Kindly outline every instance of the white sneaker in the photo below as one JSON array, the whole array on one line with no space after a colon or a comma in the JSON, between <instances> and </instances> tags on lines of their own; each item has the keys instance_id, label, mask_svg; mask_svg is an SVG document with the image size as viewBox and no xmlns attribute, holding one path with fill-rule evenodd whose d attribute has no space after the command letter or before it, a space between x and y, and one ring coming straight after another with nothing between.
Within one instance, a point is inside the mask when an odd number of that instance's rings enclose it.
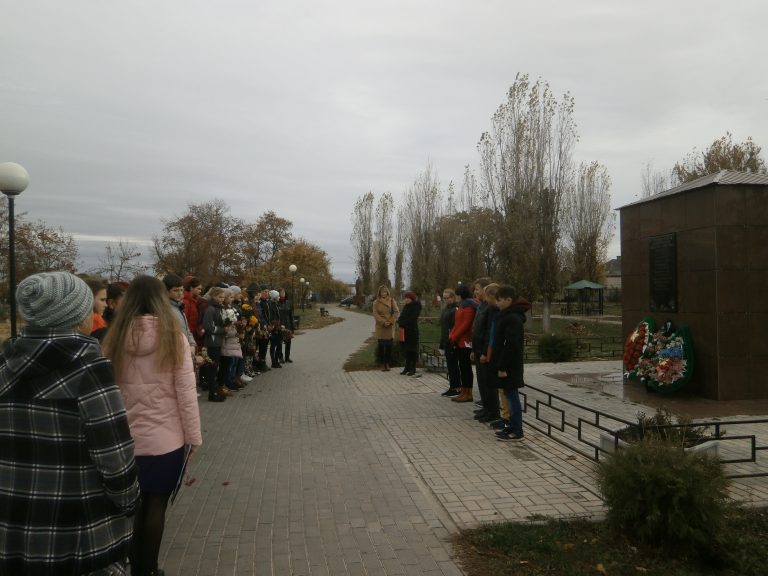
<instances>
[{"instance_id":1,"label":"white sneaker","mask_svg":"<svg viewBox=\"0 0 768 576\"><path fill-rule=\"evenodd\" d=\"M254 379L244 374L240 376L240 378L243 382L248 383L252 381Z\"/></svg>"}]
</instances>

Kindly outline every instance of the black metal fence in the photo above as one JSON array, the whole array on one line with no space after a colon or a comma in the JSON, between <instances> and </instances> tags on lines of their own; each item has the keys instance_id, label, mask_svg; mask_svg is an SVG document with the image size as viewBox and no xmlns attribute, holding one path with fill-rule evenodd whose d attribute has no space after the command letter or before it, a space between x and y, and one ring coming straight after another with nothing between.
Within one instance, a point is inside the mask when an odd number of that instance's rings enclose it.
<instances>
[{"instance_id":1,"label":"black metal fence","mask_svg":"<svg viewBox=\"0 0 768 576\"><path fill-rule=\"evenodd\" d=\"M547 436L564 446L594 461L599 461L604 455L620 448L623 443L618 436L618 431L627 426L637 423L577 403L533 386L526 386L520 390L521 403L526 414L526 425ZM768 432L768 419L736 419L732 418L707 421L697 421L692 424L701 428L717 443L717 452L722 463L726 465L726 474L730 478L768 477L768 460L758 458L768 447L765 443ZM687 425L676 424L665 427L680 428Z\"/></svg>"}]
</instances>

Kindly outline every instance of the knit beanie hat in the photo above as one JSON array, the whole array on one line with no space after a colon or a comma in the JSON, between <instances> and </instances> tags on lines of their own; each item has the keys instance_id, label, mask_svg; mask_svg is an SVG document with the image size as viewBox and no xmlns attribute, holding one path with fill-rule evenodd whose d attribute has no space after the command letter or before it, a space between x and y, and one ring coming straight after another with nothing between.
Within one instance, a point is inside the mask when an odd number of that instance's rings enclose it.
<instances>
[{"instance_id":1,"label":"knit beanie hat","mask_svg":"<svg viewBox=\"0 0 768 576\"><path fill-rule=\"evenodd\" d=\"M72 328L82 323L93 311L94 298L91 289L83 280L68 272L50 272L32 275L24 279L19 285L16 291L16 297L21 315L28 324L45 328Z\"/></svg>"},{"instance_id":2,"label":"knit beanie hat","mask_svg":"<svg viewBox=\"0 0 768 576\"><path fill-rule=\"evenodd\" d=\"M229 289L234 297L235 295L239 294L242 291L240 287L236 285L231 285L229 288Z\"/></svg>"},{"instance_id":3,"label":"knit beanie hat","mask_svg":"<svg viewBox=\"0 0 768 576\"><path fill-rule=\"evenodd\" d=\"M414 301L418 299L418 298L416 293L412 291L407 291L404 293L404 297L407 298L408 298Z\"/></svg>"},{"instance_id":4,"label":"knit beanie hat","mask_svg":"<svg viewBox=\"0 0 768 576\"><path fill-rule=\"evenodd\" d=\"M279 299L279 292L275 290L270 290L269 293L270 299L275 300Z\"/></svg>"}]
</instances>

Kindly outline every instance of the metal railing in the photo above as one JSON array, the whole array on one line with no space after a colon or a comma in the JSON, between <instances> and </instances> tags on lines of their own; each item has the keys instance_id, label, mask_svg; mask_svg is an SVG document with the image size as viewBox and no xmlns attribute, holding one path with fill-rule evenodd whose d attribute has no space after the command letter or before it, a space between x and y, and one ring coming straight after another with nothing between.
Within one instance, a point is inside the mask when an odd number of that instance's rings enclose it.
<instances>
[{"instance_id":1,"label":"metal railing","mask_svg":"<svg viewBox=\"0 0 768 576\"><path fill-rule=\"evenodd\" d=\"M520 392L523 411L527 414L526 425L579 454L594 461L599 461L601 456L620 448L623 443L618 436L619 430L628 426L637 425L637 421L630 421L577 403L533 386L526 385ZM730 478L744 478L768 476L768 462L758 461L759 454L768 449L768 445L759 444L758 433L753 429L759 426L764 427L764 434L768 436L768 419L722 419L664 426L659 428L675 428L694 427L712 431L708 437L718 443L719 458L726 467L726 476ZM733 435L734 430L743 432Z\"/></svg>"}]
</instances>

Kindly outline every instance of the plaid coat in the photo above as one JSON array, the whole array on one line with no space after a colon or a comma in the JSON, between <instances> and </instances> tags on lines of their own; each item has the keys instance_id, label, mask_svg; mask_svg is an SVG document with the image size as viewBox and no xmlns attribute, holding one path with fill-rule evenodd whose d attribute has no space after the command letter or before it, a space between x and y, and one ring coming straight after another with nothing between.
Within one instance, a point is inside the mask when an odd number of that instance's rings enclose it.
<instances>
[{"instance_id":1,"label":"plaid coat","mask_svg":"<svg viewBox=\"0 0 768 576\"><path fill-rule=\"evenodd\" d=\"M20 338L6 342L0 358L0 575L71 575L91 572L125 558L132 533L132 513L139 496L132 441L121 394L115 384L111 363L102 357L96 339L70 331L56 331L27 327Z\"/></svg>"}]
</instances>

